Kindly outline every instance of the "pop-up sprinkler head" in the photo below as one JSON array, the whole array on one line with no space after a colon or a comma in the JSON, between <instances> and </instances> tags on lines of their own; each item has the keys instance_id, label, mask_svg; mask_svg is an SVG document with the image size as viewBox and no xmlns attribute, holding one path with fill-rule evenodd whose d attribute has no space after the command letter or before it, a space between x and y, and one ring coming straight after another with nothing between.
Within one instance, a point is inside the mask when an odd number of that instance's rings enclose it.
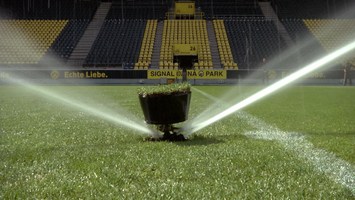
<instances>
[{"instance_id":1,"label":"pop-up sprinkler head","mask_svg":"<svg viewBox=\"0 0 355 200\"><path fill-rule=\"evenodd\" d=\"M157 130L163 133L163 136L159 140L174 141L182 141L186 140L184 136L180 133L179 128L174 127L172 124L180 123L187 120L191 96L190 85L186 83L180 84L174 84L162 86L158 87L151 91L144 91L139 93L139 99L142 110L147 124L156 125ZM157 141L154 138L153 141Z\"/></svg>"},{"instance_id":2,"label":"pop-up sprinkler head","mask_svg":"<svg viewBox=\"0 0 355 200\"><path fill-rule=\"evenodd\" d=\"M162 132L163 132L163 138L162 136L161 140L166 141L185 141L186 139L183 134L182 134L179 132L180 128L175 127L171 124L167 124L165 125L157 125L158 130Z\"/></svg>"}]
</instances>

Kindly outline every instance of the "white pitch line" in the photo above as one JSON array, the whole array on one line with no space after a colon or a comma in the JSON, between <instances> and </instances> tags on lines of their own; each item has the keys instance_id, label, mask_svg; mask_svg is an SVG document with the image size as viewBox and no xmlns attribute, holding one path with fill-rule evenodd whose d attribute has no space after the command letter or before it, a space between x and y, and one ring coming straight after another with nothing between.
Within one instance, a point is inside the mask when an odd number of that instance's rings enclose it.
<instances>
[{"instance_id":1,"label":"white pitch line","mask_svg":"<svg viewBox=\"0 0 355 200\"><path fill-rule=\"evenodd\" d=\"M307 161L314 166L316 170L322 172L329 178L337 183L342 185L351 191L355 197L355 170L353 166L349 163L342 159L337 157L334 153L328 152L322 149L318 149L301 134L292 132L286 132L267 124L261 120L247 113L243 112L239 112L236 116L241 119L246 120L248 124L253 126L258 130L242 133L247 136L259 139L274 140L278 142L282 145L288 150L294 152L294 154L303 159Z\"/></svg>"},{"instance_id":2,"label":"white pitch line","mask_svg":"<svg viewBox=\"0 0 355 200\"><path fill-rule=\"evenodd\" d=\"M321 172L325 174L329 179L345 187L351 191L355 197L355 170L353 166L349 163L342 159L337 157L334 153L328 152L322 149L318 149L301 134L293 132L286 132L281 130L274 126L272 126L257 118L243 111L240 111L235 114L236 117L246 121L250 125L256 128L258 130L241 133L246 136L258 139L270 140L274 140L280 143L286 149L290 151L294 152L294 154L310 163L316 170ZM214 97L195 88L195 91L197 91L202 95L215 102L217 98Z\"/></svg>"}]
</instances>

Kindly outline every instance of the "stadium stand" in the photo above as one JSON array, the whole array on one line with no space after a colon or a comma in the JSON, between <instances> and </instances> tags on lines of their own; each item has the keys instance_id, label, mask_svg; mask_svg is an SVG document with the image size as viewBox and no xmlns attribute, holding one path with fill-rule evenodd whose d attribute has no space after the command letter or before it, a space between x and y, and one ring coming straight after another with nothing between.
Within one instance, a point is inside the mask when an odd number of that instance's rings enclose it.
<instances>
[{"instance_id":1,"label":"stadium stand","mask_svg":"<svg viewBox=\"0 0 355 200\"><path fill-rule=\"evenodd\" d=\"M257 67L264 58L268 59L274 56L282 51L286 47L285 43L279 35L275 26L272 21L266 20L263 18L242 18L238 19L228 19L224 20L227 35L230 40L230 44L232 48L232 53L238 64L239 69L244 69L253 68Z\"/></svg>"},{"instance_id":2,"label":"stadium stand","mask_svg":"<svg viewBox=\"0 0 355 200\"><path fill-rule=\"evenodd\" d=\"M328 51L332 51L350 42L355 34L355 20L349 19L320 19L317 20L313 19L307 19L303 20L305 24L313 35L317 38L324 48Z\"/></svg>"},{"instance_id":3,"label":"stadium stand","mask_svg":"<svg viewBox=\"0 0 355 200\"><path fill-rule=\"evenodd\" d=\"M71 19L91 19L96 9L101 2L98 0L75 1L69 0L47 0L25 1L7 1L5 0L0 2L0 6L5 10L6 16L0 16L1 17L9 18L14 19L44 19L48 20Z\"/></svg>"},{"instance_id":4,"label":"stadium stand","mask_svg":"<svg viewBox=\"0 0 355 200\"><path fill-rule=\"evenodd\" d=\"M89 23L89 19L75 19L73 20L69 20L67 24L64 28L51 47L48 53L48 55L53 56L57 56L55 57L61 58L62 61L66 61L68 59L74 48L77 44L84 32Z\"/></svg>"},{"instance_id":5,"label":"stadium stand","mask_svg":"<svg viewBox=\"0 0 355 200\"><path fill-rule=\"evenodd\" d=\"M1 40L0 42L1 46L0 51L0 64L37 64L42 57L53 43L60 33L64 27L68 22L67 20L0 20L0 36Z\"/></svg>"},{"instance_id":6,"label":"stadium stand","mask_svg":"<svg viewBox=\"0 0 355 200\"><path fill-rule=\"evenodd\" d=\"M339 15L339 11L347 8L354 2L351 0L334 1L324 0L298 0L296 4L293 0L272 0L272 5L274 9L278 15L280 19L290 19L294 18L299 19L313 19L336 18L340 18L344 17L349 18L355 18L355 12L349 13L350 15L343 16Z\"/></svg>"},{"instance_id":7,"label":"stadium stand","mask_svg":"<svg viewBox=\"0 0 355 200\"><path fill-rule=\"evenodd\" d=\"M139 56L138 61L139 62L135 63L135 69L148 69L149 65L150 67L152 55L154 42L157 26L157 20L148 20L147 23L145 30L143 39Z\"/></svg>"},{"instance_id":8,"label":"stadium stand","mask_svg":"<svg viewBox=\"0 0 355 200\"><path fill-rule=\"evenodd\" d=\"M298 51L302 60L307 63L314 60L316 58L317 58L326 53L325 49L322 46L317 39L309 30L302 19L282 19L281 21L288 32L290 36L296 45L300 45L302 46ZM302 42L306 44L302 45Z\"/></svg>"},{"instance_id":9,"label":"stadium stand","mask_svg":"<svg viewBox=\"0 0 355 200\"><path fill-rule=\"evenodd\" d=\"M320 4L318 0L301 0L297 2L299 3L293 3L293 1L288 0L285 0L281 1L273 1L272 5L273 5L274 9L280 18L315 18L318 16L326 16L327 11L326 4L322 3L321 2ZM302 5L307 4L307 7L306 7Z\"/></svg>"},{"instance_id":10,"label":"stadium stand","mask_svg":"<svg viewBox=\"0 0 355 200\"><path fill-rule=\"evenodd\" d=\"M194 67L200 69L213 67L211 53L207 33L205 20L165 20L163 34L162 45L160 53L160 57L159 68L164 69L171 69L178 68L178 64L173 62L173 44L195 44L199 45L198 62L194 63Z\"/></svg>"},{"instance_id":11,"label":"stadium stand","mask_svg":"<svg viewBox=\"0 0 355 200\"><path fill-rule=\"evenodd\" d=\"M347 42L350 36L355 34L353 19L326 19L334 16L335 11L345 7L350 4L351 0L343 0L340 4L333 1L311 0L301 0L296 4L289 0L271 0L278 22L264 17L260 7L258 1L238 0L206 1L196 0L196 12L204 12L205 19L179 20L166 19L168 13L174 10L174 1L113 0L103 25L98 34L91 49L87 47L88 55L83 66L88 67L98 67L102 66L119 67L126 69L147 69L151 68L172 69L179 67L173 60L173 44L199 44L198 60L194 65L196 69L212 69L221 64L224 69L252 69L258 67L263 58L272 58L291 46L289 40L285 40L276 25L282 23L293 41L297 46L305 38L309 38L309 45L299 52L301 60L307 61L324 54ZM45 55L53 55L67 61L80 40L91 22L93 17L101 2L97 0L77 1L61 0L38 0L31 3L27 1L0 1L1 8L7 15L0 18L11 18L11 20L1 20L2 38L1 42L15 49L21 47L21 52L0 50L0 62L7 65L16 64L36 64L45 59ZM157 26L159 22L163 24L161 41L156 41ZM151 63L154 44L160 43L154 52L154 67ZM27 35L28 39L20 39L20 34ZM14 26L22 30L21 32L15 31ZM327 37L325 33L329 33L333 37ZM9 43L16 40L16 44ZM347 16L352 18L355 14ZM215 61L216 56L220 61Z\"/></svg>"},{"instance_id":12,"label":"stadium stand","mask_svg":"<svg viewBox=\"0 0 355 200\"><path fill-rule=\"evenodd\" d=\"M0 18L14 19L25 22L18 24L18 28L23 30L23 36L22 40L26 40L28 43L32 43L32 47L28 47L28 45L23 45L21 48L21 52L30 52L32 48L39 49L35 46L41 46L46 48L41 51L36 50L36 54L32 53L32 58L25 58L27 54L23 53L15 58L16 62L5 62L8 64L39 64L44 63L46 59L54 56L61 59L62 61L66 61L82 35L83 31L85 30L100 2L99 0L80 1L58 0L53 0L49 1L45 0L38 0L34 1L1 1L0 4L1 9ZM49 27L48 33L42 32L36 35L39 38L34 38L31 34L46 28L48 25ZM29 29L25 23L26 21L30 21L33 30ZM14 29L12 39L19 37ZM47 41L50 47L44 46L42 41ZM52 40L48 41L48 37L53 37ZM60 30L52 27L61 27ZM12 46L15 48L20 48L19 46ZM65 24L61 23L65 20ZM46 23L43 25L40 23Z\"/></svg>"},{"instance_id":13,"label":"stadium stand","mask_svg":"<svg viewBox=\"0 0 355 200\"><path fill-rule=\"evenodd\" d=\"M102 27L106 17L109 11L111 6L111 2L102 2L98 8L97 9L92 19L88 25L82 36L77 44L74 49L67 62L68 65L74 67L78 67L83 66L88 55Z\"/></svg>"},{"instance_id":14,"label":"stadium stand","mask_svg":"<svg viewBox=\"0 0 355 200\"><path fill-rule=\"evenodd\" d=\"M222 64L225 70L226 69L238 69L237 65L234 61L231 49L229 43L228 37L227 36L226 31L223 20L213 20L214 27L215 29L218 46L220 56Z\"/></svg>"},{"instance_id":15,"label":"stadium stand","mask_svg":"<svg viewBox=\"0 0 355 200\"><path fill-rule=\"evenodd\" d=\"M233 17L238 17L247 16L251 17L262 16L262 14L259 6L257 3L257 1L239 0L230 1L226 0L216 1L204 1L200 0L202 1L196 1L196 6L201 8L204 13L205 13L206 19L226 18Z\"/></svg>"},{"instance_id":16,"label":"stadium stand","mask_svg":"<svg viewBox=\"0 0 355 200\"><path fill-rule=\"evenodd\" d=\"M169 11L168 10L169 8L167 3L163 1L113 1L111 9L109 13L108 14L107 19L152 19L163 20L165 17L165 13Z\"/></svg>"},{"instance_id":17,"label":"stadium stand","mask_svg":"<svg viewBox=\"0 0 355 200\"><path fill-rule=\"evenodd\" d=\"M104 66L117 67L121 67L121 66L125 69L133 69L136 62L137 62L142 41L147 20L143 20L129 19L126 20L114 19L105 20L105 21L101 30L94 43L86 60L84 65L87 67L97 67Z\"/></svg>"},{"instance_id":18,"label":"stadium stand","mask_svg":"<svg viewBox=\"0 0 355 200\"><path fill-rule=\"evenodd\" d=\"M305 24L308 28L311 33L315 36L327 52L331 52L347 44L352 41L355 34L355 20L351 19L307 19L303 20ZM355 64L355 57L352 57L351 59Z\"/></svg>"}]
</instances>

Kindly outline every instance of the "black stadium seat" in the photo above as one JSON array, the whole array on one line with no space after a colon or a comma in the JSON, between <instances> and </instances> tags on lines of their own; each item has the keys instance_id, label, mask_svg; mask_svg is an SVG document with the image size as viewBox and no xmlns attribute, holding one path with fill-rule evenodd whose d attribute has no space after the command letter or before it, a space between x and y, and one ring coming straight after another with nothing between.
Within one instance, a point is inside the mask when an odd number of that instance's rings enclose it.
<instances>
[{"instance_id":1,"label":"black stadium seat","mask_svg":"<svg viewBox=\"0 0 355 200\"><path fill-rule=\"evenodd\" d=\"M262 18L242 18L240 19L230 19L224 20L227 33L232 49L233 56L236 60L240 69L246 69L248 64L257 67L263 58L270 58L281 52L286 46L285 42L280 36L273 22Z\"/></svg>"},{"instance_id":2,"label":"black stadium seat","mask_svg":"<svg viewBox=\"0 0 355 200\"><path fill-rule=\"evenodd\" d=\"M51 55L53 54L65 61L67 60L72 52L79 41L89 23L89 19L80 19L78 20L70 20L56 40L51 47L49 53Z\"/></svg>"},{"instance_id":3,"label":"black stadium seat","mask_svg":"<svg viewBox=\"0 0 355 200\"><path fill-rule=\"evenodd\" d=\"M134 69L134 64L138 59L140 49L142 40L143 39L144 29L147 22L146 20L124 20L110 19L105 21L98 36L95 41L93 46L90 51L85 63L86 66L121 66L128 69Z\"/></svg>"}]
</instances>

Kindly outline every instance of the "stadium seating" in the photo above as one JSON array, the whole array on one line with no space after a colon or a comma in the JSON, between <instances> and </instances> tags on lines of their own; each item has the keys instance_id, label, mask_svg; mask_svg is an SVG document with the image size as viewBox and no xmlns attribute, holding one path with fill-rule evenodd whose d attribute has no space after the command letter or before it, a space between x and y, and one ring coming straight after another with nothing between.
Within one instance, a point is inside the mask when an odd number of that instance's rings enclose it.
<instances>
[{"instance_id":1,"label":"stadium seating","mask_svg":"<svg viewBox=\"0 0 355 200\"><path fill-rule=\"evenodd\" d=\"M205 20L165 20L163 34L162 45L160 53L160 57L159 68L169 69L173 69L178 67L178 63L173 63L173 44L195 44L199 45L198 56L198 62L194 63L195 68L213 68L212 58L209 44Z\"/></svg>"},{"instance_id":2,"label":"stadium seating","mask_svg":"<svg viewBox=\"0 0 355 200\"><path fill-rule=\"evenodd\" d=\"M305 19L304 22L308 28L312 33L320 42L324 48L328 51L332 51L338 48L347 44L354 39L355 31L355 20L349 19L328 19L330 20L322 19Z\"/></svg>"},{"instance_id":3,"label":"stadium seating","mask_svg":"<svg viewBox=\"0 0 355 200\"><path fill-rule=\"evenodd\" d=\"M135 63L135 69L148 69L151 63L152 54L157 25L157 20L148 20L147 23L145 30L141 48L139 56L138 61L139 62Z\"/></svg>"},{"instance_id":4,"label":"stadium seating","mask_svg":"<svg viewBox=\"0 0 355 200\"><path fill-rule=\"evenodd\" d=\"M100 2L101 1L96 0L76 1L50 0L38 0L34 1L1 1L0 6L8 11L5 16L0 15L0 19L2 17L8 18L9 17L12 19L44 20L77 19L91 19L97 8Z\"/></svg>"},{"instance_id":5,"label":"stadium seating","mask_svg":"<svg viewBox=\"0 0 355 200\"><path fill-rule=\"evenodd\" d=\"M1 40L0 42L1 46L0 51L0 64L37 64L58 36L68 21L66 20L0 20L0 36Z\"/></svg>"},{"instance_id":6,"label":"stadium seating","mask_svg":"<svg viewBox=\"0 0 355 200\"><path fill-rule=\"evenodd\" d=\"M54 56L53 55L62 59L62 61L66 61L69 57L72 52L79 41L89 23L89 20L85 19L80 19L78 20L69 20L67 24L64 28L51 47L49 52L47 53L52 56Z\"/></svg>"},{"instance_id":7,"label":"stadium seating","mask_svg":"<svg viewBox=\"0 0 355 200\"><path fill-rule=\"evenodd\" d=\"M308 28L311 33L315 36L327 52L331 52L345 45L354 40L355 30L355 20L351 19L307 19L303 20L305 24ZM350 59L355 60L355 56Z\"/></svg>"},{"instance_id":8,"label":"stadium seating","mask_svg":"<svg viewBox=\"0 0 355 200\"><path fill-rule=\"evenodd\" d=\"M104 23L85 61L85 66L122 66L126 69L150 69L158 21L165 19L163 29L162 44L159 54L159 68L166 69L178 69L178 64L173 62L173 44L198 44L198 61L193 65L197 69L212 69L213 67L209 36L207 35L206 20L166 20L166 12L173 10L173 4L166 1L154 1L148 2L143 0L131 1L122 1L114 0ZM19 3L15 1L2 3L6 9L6 13L17 19L7 20L0 20L0 27L1 45L5 47L0 50L0 63L9 65L14 64L39 64L46 59L45 55L55 55L64 61L68 59L85 31L100 1L77 1L66 4L58 0L45 1L41 0L30 5L26 2ZM238 0L222 0L220 1L196 1L196 10L204 12L207 20L218 19L213 21L219 55L223 69L248 69L259 66L263 58L270 59L284 51L287 45L276 28L275 23L263 17L258 3L254 1ZM343 8L349 1L345 0L336 7L333 1L326 6L322 0L300 0L297 4L291 3L291 0L273 0L272 4L274 8L294 43L298 44L305 38L309 39L307 47L299 51L301 61L310 61L349 42L351 36L355 35L355 24L353 19L319 19L320 16L331 17L334 13L335 8ZM24 10L24 5L38 8ZM71 19L69 20L52 20L54 19ZM302 4L307 4L306 8Z\"/></svg>"},{"instance_id":9,"label":"stadium seating","mask_svg":"<svg viewBox=\"0 0 355 200\"><path fill-rule=\"evenodd\" d=\"M307 27L302 19L282 19L281 21L284 26L289 34L291 38L296 45L300 45L303 43L305 43L298 51L300 55L301 59L304 63L308 63L326 53L325 49L322 46L318 40L311 32Z\"/></svg>"},{"instance_id":10,"label":"stadium seating","mask_svg":"<svg viewBox=\"0 0 355 200\"><path fill-rule=\"evenodd\" d=\"M278 1L273 1L272 5L273 5L274 10L278 12L277 13L280 18L300 18L298 19L307 18L316 18L320 16L326 17L327 15L327 9L326 5L323 0L299 0L298 3L294 3L294 1L290 0L280 0ZM308 6L303 6L306 5Z\"/></svg>"},{"instance_id":11,"label":"stadium seating","mask_svg":"<svg viewBox=\"0 0 355 200\"><path fill-rule=\"evenodd\" d=\"M146 25L147 21L145 20L121 20L111 19L105 21L87 57L84 66L108 66L112 67L117 66L122 66L127 69L133 69L136 62L137 62L142 41L144 33L144 29Z\"/></svg>"},{"instance_id":12,"label":"stadium seating","mask_svg":"<svg viewBox=\"0 0 355 200\"><path fill-rule=\"evenodd\" d=\"M280 36L273 22L262 18L242 18L238 19L228 19L224 20L227 35L230 41L230 44L232 48L232 53L238 64L239 69L243 69L252 68L252 66L257 67L261 62L264 58L269 59L279 53L282 52L286 45L282 38Z\"/></svg>"},{"instance_id":13,"label":"stadium seating","mask_svg":"<svg viewBox=\"0 0 355 200\"><path fill-rule=\"evenodd\" d=\"M207 20L208 19L215 19L231 17L236 17L247 16L251 17L262 16L262 14L261 10L259 6L256 2L252 1L234 0L233 1L229 0L223 0L219 1L206 1L198 2L196 7L200 7L205 14Z\"/></svg>"},{"instance_id":14,"label":"stadium seating","mask_svg":"<svg viewBox=\"0 0 355 200\"><path fill-rule=\"evenodd\" d=\"M226 32L223 20L213 20L214 29L216 34L217 44L218 42L218 47L222 65L226 69L238 69L237 65L234 61L228 38Z\"/></svg>"},{"instance_id":15,"label":"stadium seating","mask_svg":"<svg viewBox=\"0 0 355 200\"><path fill-rule=\"evenodd\" d=\"M113 4L110 10L106 19L154 19L163 20L165 17L165 13L169 11L167 5L153 5L155 6L149 5L136 5L130 4L121 6L121 4L115 3L117 4Z\"/></svg>"},{"instance_id":16,"label":"stadium seating","mask_svg":"<svg viewBox=\"0 0 355 200\"><path fill-rule=\"evenodd\" d=\"M321 19L330 18L328 19L335 18L355 18L355 12L350 11L343 16L343 11L350 8L354 2L353 0L332 1L318 0L298 0L296 4L294 0L272 0L272 5L277 14L279 18L284 19L294 19L292 18L301 19Z\"/></svg>"}]
</instances>

